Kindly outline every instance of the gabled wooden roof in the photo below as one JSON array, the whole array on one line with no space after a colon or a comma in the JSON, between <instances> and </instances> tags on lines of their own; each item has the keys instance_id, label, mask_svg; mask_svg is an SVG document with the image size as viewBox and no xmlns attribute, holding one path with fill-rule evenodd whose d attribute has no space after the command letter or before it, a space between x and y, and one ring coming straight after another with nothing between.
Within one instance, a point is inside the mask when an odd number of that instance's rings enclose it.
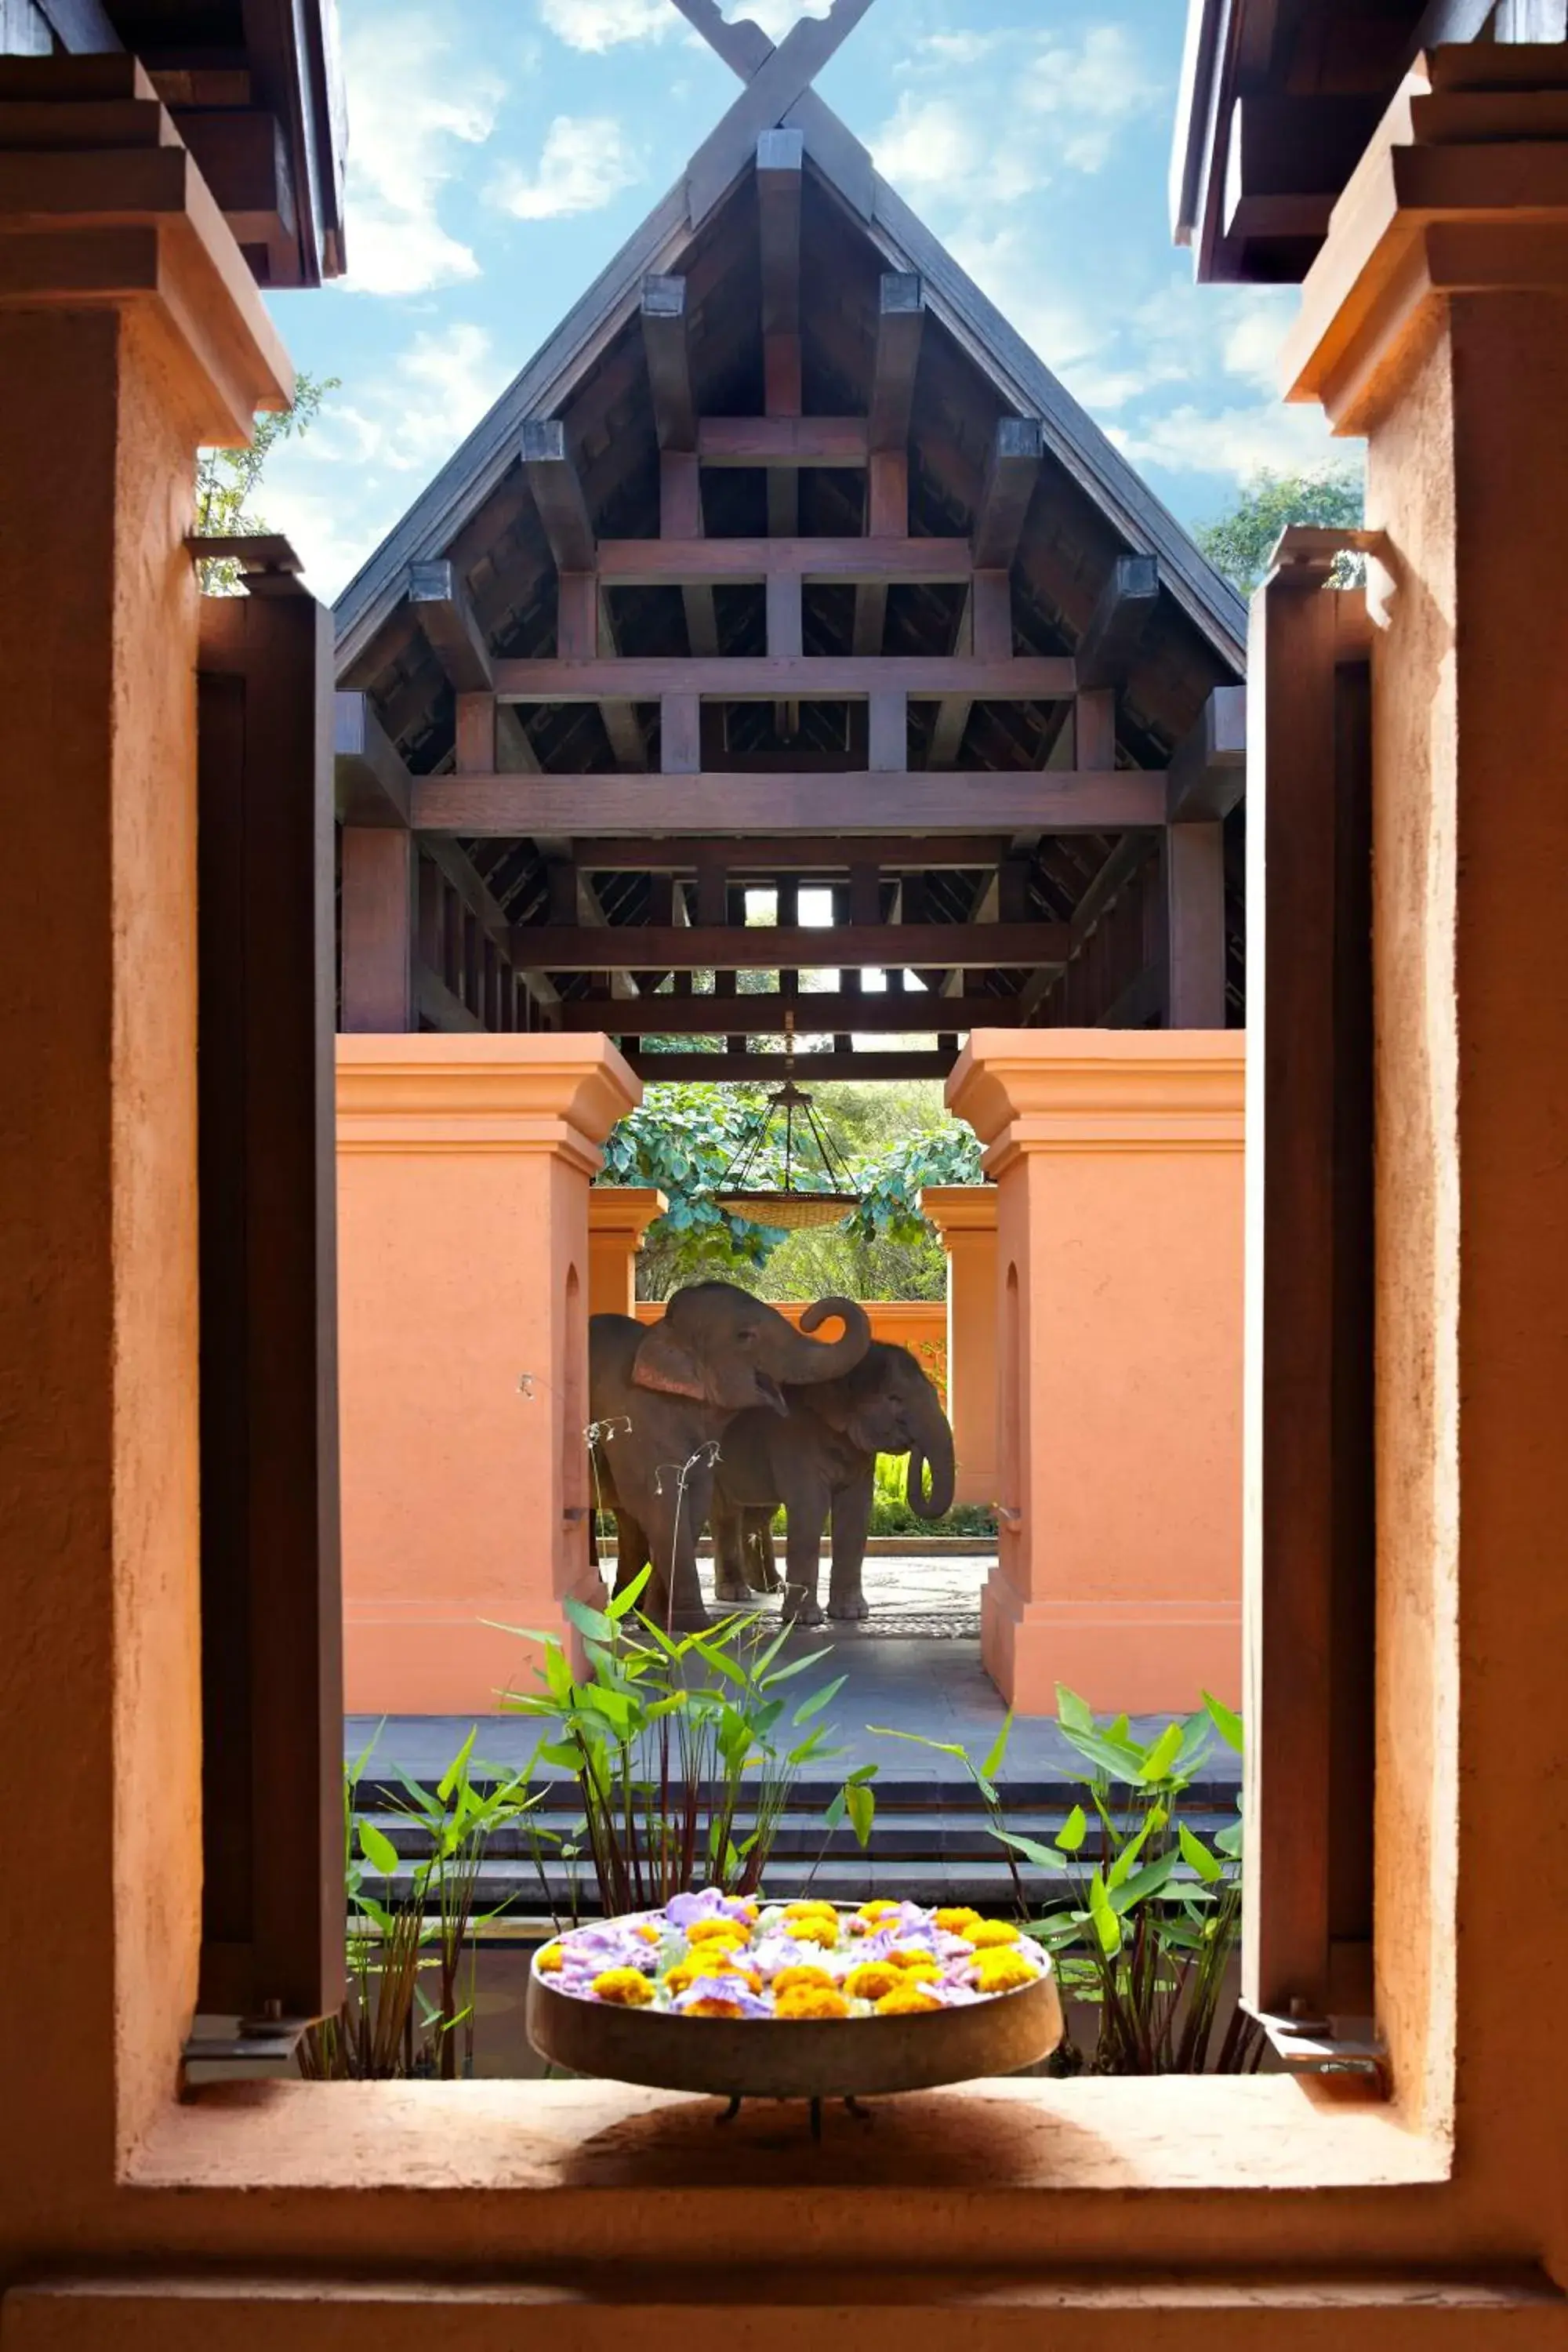
<instances>
[{"instance_id":1,"label":"gabled wooden roof","mask_svg":"<svg viewBox=\"0 0 1568 2352\"><path fill-rule=\"evenodd\" d=\"M717 28L747 88L692 164L351 583L336 607L341 687L360 698L348 716L345 823L411 826L427 903L415 960L421 1019L513 1026L521 986L528 1020L622 1035L707 1034L691 977L769 962L743 919L746 886L778 884L780 996L733 1015L728 1068L742 1075L749 1038L780 1024L792 965L915 971L942 1063L973 1020L1234 1023L1243 1014L1240 687L1246 610L1159 501L901 200L797 72L811 18L774 51L753 26ZM834 887L836 932L786 937L802 874ZM844 1042L875 1024L847 989L831 1027ZM1178 820L1198 865L1162 856L1163 828ZM1184 1011L1174 975L1203 966L1208 979ZM363 1019L377 1026L386 989L365 982ZM1177 957L1190 896L1202 941ZM835 0L838 38L868 0ZM676 0L696 21L710 0Z\"/></svg>"},{"instance_id":2,"label":"gabled wooden roof","mask_svg":"<svg viewBox=\"0 0 1568 2352\"><path fill-rule=\"evenodd\" d=\"M1108 545L1156 556L1167 593L1211 647L1227 675L1238 674L1245 656L1245 605L1065 387L872 164L867 150L814 93L802 103L812 207L820 241L832 219L847 233L837 249L858 260L856 290L808 284L805 333L824 363L857 341L868 373L877 278L886 269L919 273L931 317L974 373L978 396L989 395L994 412L1041 418L1053 464L1094 509ZM685 274L712 296L728 265L751 282L734 289L736 299L755 289L753 175L748 156L721 206L693 230L686 175L662 199L342 593L335 608L340 667L354 668L404 594L409 564L446 555L518 465L522 427L527 420L564 415L576 426L608 360L630 352L630 375L638 373L637 303L648 274ZM710 406L727 372L733 398L741 397L740 371L712 353L707 364Z\"/></svg>"}]
</instances>

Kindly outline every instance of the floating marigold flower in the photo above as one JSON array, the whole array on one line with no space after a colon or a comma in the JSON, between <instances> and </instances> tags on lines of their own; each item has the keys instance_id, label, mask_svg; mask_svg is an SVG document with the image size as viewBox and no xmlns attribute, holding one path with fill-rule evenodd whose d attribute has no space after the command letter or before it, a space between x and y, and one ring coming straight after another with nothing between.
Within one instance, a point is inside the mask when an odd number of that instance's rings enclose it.
<instances>
[{"instance_id":1,"label":"floating marigold flower","mask_svg":"<svg viewBox=\"0 0 1568 2352\"><path fill-rule=\"evenodd\" d=\"M931 1952L923 1948L902 1947L895 1948L886 1955L888 1963L896 1969L912 1977L939 1976L941 1969Z\"/></svg>"},{"instance_id":2,"label":"floating marigold flower","mask_svg":"<svg viewBox=\"0 0 1568 2352\"><path fill-rule=\"evenodd\" d=\"M830 1950L837 1946L839 1939L839 1923L836 1914L829 1913L825 1915L797 1916L789 1921L789 1933L796 1942L810 1944Z\"/></svg>"},{"instance_id":3,"label":"floating marigold flower","mask_svg":"<svg viewBox=\"0 0 1568 2352\"><path fill-rule=\"evenodd\" d=\"M732 1951L726 1948L708 1945L673 1964L661 1980L671 1995L684 1992L701 1978L733 1978L754 1991L759 1988L760 1980L754 1972L745 1968Z\"/></svg>"},{"instance_id":4,"label":"floating marigold flower","mask_svg":"<svg viewBox=\"0 0 1568 2352\"><path fill-rule=\"evenodd\" d=\"M907 1977L876 2001L876 2014L892 2016L931 2012L942 2005L935 1994L921 1980L910 1981Z\"/></svg>"},{"instance_id":5,"label":"floating marigold flower","mask_svg":"<svg viewBox=\"0 0 1568 2352\"><path fill-rule=\"evenodd\" d=\"M564 1953L562 1944L557 1940L542 1948L536 1956L535 1968L537 1972L542 1974L553 1974L559 1972L564 1965Z\"/></svg>"},{"instance_id":6,"label":"floating marigold flower","mask_svg":"<svg viewBox=\"0 0 1568 2352\"><path fill-rule=\"evenodd\" d=\"M797 1985L781 1994L775 1993L774 2012L779 2019L797 2021L847 2018L849 2013L848 2002L838 1990L830 1983L826 1985Z\"/></svg>"},{"instance_id":7,"label":"floating marigold flower","mask_svg":"<svg viewBox=\"0 0 1568 2352\"><path fill-rule=\"evenodd\" d=\"M1036 1980L1037 1970L1023 1952L1010 1948L1002 1948L978 1955L974 1963L975 1979L981 1990L988 1995L1024 1988Z\"/></svg>"},{"instance_id":8,"label":"floating marigold flower","mask_svg":"<svg viewBox=\"0 0 1568 2352\"><path fill-rule=\"evenodd\" d=\"M857 1916L868 1921L875 1921L898 1912L901 1906L892 1901L881 1898L874 1898L861 1904Z\"/></svg>"},{"instance_id":9,"label":"floating marigold flower","mask_svg":"<svg viewBox=\"0 0 1568 2352\"><path fill-rule=\"evenodd\" d=\"M726 1945L736 1948L744 1947L750 1939L748 1927L742 1923L733 1919L714 1917L699 1919L691 1923L686 1931L688 1943L693 1947L700 1945L709 1948Z\"/></svg>"},{"instance_id":10,"label":"floating marigold flower","mask_svg":"<svg viewBox=\"0 0 1568 2352\"><path fill-rule=\"evenodd\" d=\"M803 1919L824 1918L831 1921L837 1927L838 1914L836 1906L825 1899L803 1898L784 1906L783 1913L784 1921L791 1927Z\"/></svg>"},{"instance_id":11,"label":"floating marigold flower","mask_svg":"<svg viewBox=\"0 0 1568 2352\"><path fill-rule=\"evenodd\" d=\"M618 1968L603 1971L592 1980L590 1990L596 1999L611 2005L637 2007L650 2004L655 1997L653 1985L637 1969L627 1968Z\"/></svg>"},{"instance_id":12,"label":"floating marigold flower","mask_svg":"<svg viewBox=\"0 0 1568 2352\"><path fill-rule=\"evenodd\" d=\"M973 1940L972 1931L984 1924L980 1914L971 1908L963 1906L947 1906L936 1910L933 1916L933 1925L944 1933Z\"/></svg>"},{"instance_id":13,"label":"floating marigold flower","mask_svg":"<svg viewBox=\"0 0 1568 2352\"><path fill-rule=\"evenodd\" d=\"M845 1979L844 1990L852 1999L879 2001L904 1982L904 1971L889 1959L865 1961L852 1969Z\"/></svg>"},{"instance_id":14,"label":"floating marigold flower","mask_svg":"<svg viewBox=\"0 0 1568 2352\"><path fill-rule=\"evenodd\" d=\"M780 1969L773 1979L773 1988L775 1997L799 1988L809 1987L834 1989L836 1980L827 1969L813 1964L801 1963L787 1966Z\"/></svg>"},{"instance_id":15,"label":"floating marigold flower","mask_svg":"<svg viewBox=\"0 0 1568 2352\"><path fill-rule=\"evenodd\" d=\"M660 1928L651 1921L638 1923L635 1932L640 1939L650 1944L657 1944L660 1939Z\"/></svg>"},{"instance_id":16,"label":"floating marigold flower","mask_svg":"<svg viewBox=\"0 0 1568 2352\"><path fill-rule=\"evenodd\" d=\"M981 1920L966 1932L970 1943L978 1950L994 1948L1016 1944L1021 1940L1020 1930L1015 1923L1004 1920Z\"/></svg>"}]
</instances>

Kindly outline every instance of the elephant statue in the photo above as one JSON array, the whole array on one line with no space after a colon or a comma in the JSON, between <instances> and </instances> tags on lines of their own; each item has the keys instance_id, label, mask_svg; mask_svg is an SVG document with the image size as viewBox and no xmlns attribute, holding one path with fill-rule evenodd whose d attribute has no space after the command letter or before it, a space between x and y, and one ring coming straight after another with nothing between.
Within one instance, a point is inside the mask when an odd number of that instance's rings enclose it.
<instances>
[{"instance_id":1,"label":"elephant statue","mask_svg":"<svg viewBox=\"0 0 1568 2352\"><path fill-rule=\"evenodd\" d=\"M951 1509L956 1476L952 1436L936 1390L910 1349L875 1341L851 1372L805 1390L786 1383L787 1415L748 1410L731 1423L715 1471L712 1508L719 1597L742 1599L749 1591L765 1590L772 1565L771 1517L781 1503L787 1517L785 1616L806 1625L823 1622L818 1591L821 1537L831 1516L831 1568L827 1614L834 1619L863 1619L869 1613L862 1587L862 1565L871 1517L876 1454L909 1454L906 1499L920 1517L934 1519Z\"/></svg>"},{"instance_id":2,"label":"elephant statue","mask_svg":"<svg viewBox=\"0 0 1568 2352\"><path fill-rule=\"evenodd\" d=\"M859 1363L870 1342L869 1324L862 1307L852 1300L826 1297L807 1308L799 1329L774 1309L735 1285L714 1280L685 1287L670 1297L663 1320L650 1326L617 1314L595 1315L589 1321L589 1398L598 1503L616 1515L618 1591L646 1564L653 1566L644 1604L660 1622L685 1628L708 1622L697 1573L697 1538L709 1516L714 1462L734 1416L750 1408L766 1420L786 1413L784 1384L809 1394L813 1385L842 1378ZM821 1343L808 1335L834 1318L844 1324L842 1338Z\"/></svg>"}]
</instances>

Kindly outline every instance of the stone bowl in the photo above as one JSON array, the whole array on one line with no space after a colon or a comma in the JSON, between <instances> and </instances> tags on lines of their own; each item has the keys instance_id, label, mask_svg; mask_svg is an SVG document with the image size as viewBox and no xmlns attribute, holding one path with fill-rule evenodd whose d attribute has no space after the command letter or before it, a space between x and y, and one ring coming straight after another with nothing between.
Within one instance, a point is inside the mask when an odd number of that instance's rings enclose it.
<instances>
[{"instance_id":1,"label":"stone bowl","mask_svg":"<svg viewBox=\"0 0 1568 2352\"><path fill-rule=\"evenodd\" d=\"M824 2100L912 2091L1016 2072L1047 2058L1063 2038L1063 2020L1057 1980L1048 1968L1033 1985L965 2006L913 2015L811 2020L696 2018L589 2001L557 1990L531 1966L525 2012L528 2037L536 2053L578 2074L652 2087L730 2097Z\"/></svg>"}]
</instances>

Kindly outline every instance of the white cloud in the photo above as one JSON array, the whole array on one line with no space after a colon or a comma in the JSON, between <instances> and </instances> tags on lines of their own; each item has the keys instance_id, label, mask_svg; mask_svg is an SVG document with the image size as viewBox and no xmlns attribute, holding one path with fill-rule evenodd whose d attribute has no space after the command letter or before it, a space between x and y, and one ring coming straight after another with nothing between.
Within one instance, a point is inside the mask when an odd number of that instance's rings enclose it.
<instances>
[{"instance_id":1,"label":"white cloud","mask_svg":"<svg viewBox=\"0 0 1568 2352\"><path fill-rule=\"evenodd\" d=\"M545 27L566 46L584 52L601 53L625 44L661 39L675 29L678 18L669 0L540 0L540 16Z\"/></svg>"},{"instance_id":2,"label":"white cloud","mask_svg":"<svg viewBox=\"0 0 1568 2352\"><path fill-rule=\"evenodd\" d=\"M600 209L641 175L620 124L613 117L557 117L549 124L536 173L529 173L514 163L505 166L489 191L490 200L519 219L531 220L556 218Z\"/></svg>"},{"instance_id":3,"label":"white cloud","mask_svg":"<svg viewBox=\"0 0 1568 2352\"><path fill-rule=\"evenodd\" d=\"M968 107L951 98L919 99L904 91L893 118L871 142L876 168L900 191L929 193L970 204L1015 202L1045 184L1047 158L1039 148L997 146L991 108L978 104Z\"/></svg>"},{"instance_id":4,"label":"white cloud","mask_svg":"<svg viewBox=\"0 0 1568 2352\"><path fill-rule=\"evenodd\" d=\"M1078 43L1046 37L1038 45L1026 72L1018 78L1018 97L1025 114L1050 121L1059 128L1058 159L1070 168L1091 173L1104 168L1121 129L1164 96L1161 87L1148 78L1132 40L1123 26L1093 26Z\"/></svg>"},{"instance_id":5,"label":"white cloud","mask_svg":"<svg viewBox=\"0 0 1568 2352\"><path fill-rule=\"evenodd\" d=\"M366 380L328 398L311 432L280 446L269 464L258 503L269 524L292 539L317 594L334 597L408 502L414 489L447 459L502 390L510 372L484 329L469 321L419 331L402 352Z\"/></svg>"},{"instance_id":6,"label":"white cloud","mask_svg":"<svg viewBox=\"0 0 1568 2352\"><path fill-rule=\"evenodd\" d=\"M1110 428L1110 437L1134 465L1159 464L1173 471L1225 474L1242 481L1262 468L1289 471L1342 454L1334 450L1324 418L1317 408L1268 404L1209 411L1189 403L1130 426Z\"/></svg>"},{"instance_id":7,"label":"white cloud","mask_svg":"<svg viewBox=\"0 0 1568 2352\"><path fill-rule=\"evenodd\" d=\"M353 19L344 33L344 63L350 110L347 203L350 228L348 289L375 294L409 295L479 274L479 264L472 249L447 232L437 215L442 189L459 166L454 149L485 142L492 130L505 87L495 75L468 64L455 69L447 42L431 24L412 13L378 14Z\"/></svg>"},{"instance_id":8,"label":"white cloud","mask_svg":"<svg viewBox=\"0 0 1568 2352\"><path fill-rule=\"evenodd\" d=\"M728 22L749 20L757 25L775 44L779 43L803 16L824 17L828 14L833 0L721 0L721 13Z\"/></svg>"},{"instance_id":9,"label":"white cloud","mask_svg":"<svg viewBox=\"0 0 1568 2352\"><path fill-rule=\"evenodd\" d=\"M934 33L927 36L916 42L916 59L943 68L973 65L994 54L1009 41L1010 36L1006 32Z\"/></svg>"}]
</instances>

